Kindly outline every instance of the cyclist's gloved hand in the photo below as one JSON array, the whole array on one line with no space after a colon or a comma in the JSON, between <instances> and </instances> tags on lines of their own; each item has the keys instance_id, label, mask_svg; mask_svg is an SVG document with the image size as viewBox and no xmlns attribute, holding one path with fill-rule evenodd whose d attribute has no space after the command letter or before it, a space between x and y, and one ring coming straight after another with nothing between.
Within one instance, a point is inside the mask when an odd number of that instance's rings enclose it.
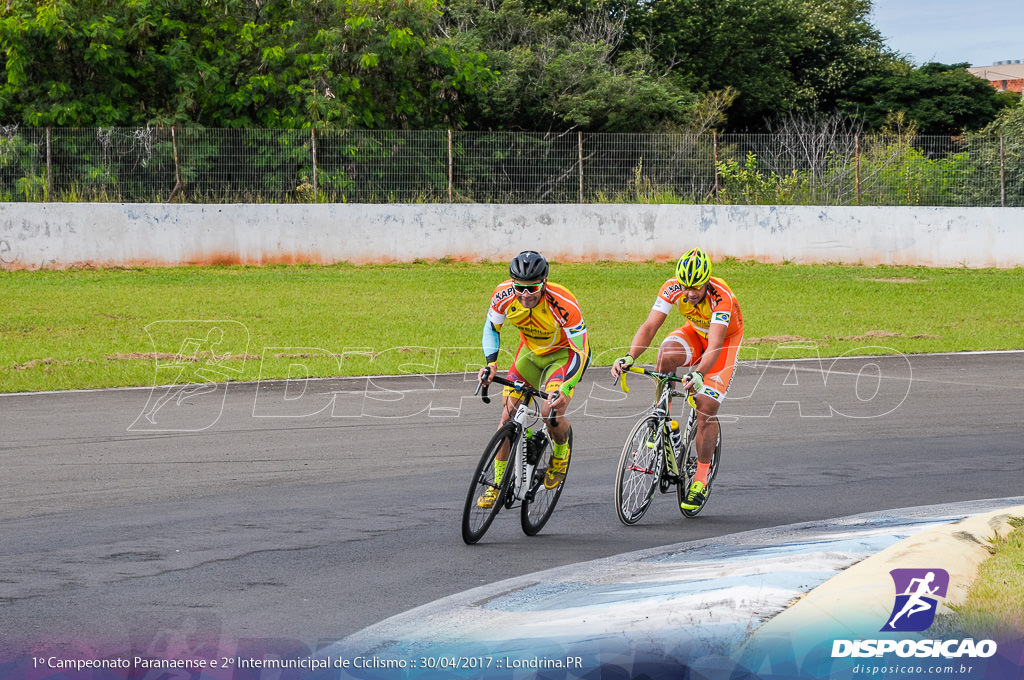
<instances>
[{"instance_id":1,"label":"cyclist's gloved hand","mask_svg":"<svg viewBox=\"0 0 1024 680\"><path fill-rule=\"evenodd\" d=\"M612 368L612 373L614 377L618 377L620 375L633 365L635 360L632 356L628 354L614 361Z\"/></svg>"},{"instance_id":2,"label":"cyclist's gloved hand","mask_svg":"<svg viewBox=\"0 0 1024 680\"><path fill-rule=\"evenodd\" d=\"M690 384L690 387L695 394L701 391L704 386L703 374L699 371L692 371L685 376L685 380Z\"/></svg>"}]
</instances>

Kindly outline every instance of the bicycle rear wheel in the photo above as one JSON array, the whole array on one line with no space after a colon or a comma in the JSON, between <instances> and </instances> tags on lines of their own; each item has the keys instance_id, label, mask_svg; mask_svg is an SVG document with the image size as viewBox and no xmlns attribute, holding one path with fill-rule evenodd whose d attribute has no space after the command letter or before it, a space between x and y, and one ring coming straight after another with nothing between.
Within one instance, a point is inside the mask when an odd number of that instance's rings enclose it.
<instances>
[{"instance_id":1,"label":"bicycle rear wheel","mask_svg":"<svg viewBox=\"0 0 1024 680\"><path fill-rule=\"evenodd\" d=\"M514 474L510 464L499 483L495 484L495 460L502 447L506 445L511 459L517 431L514 423L507 423L498 430L487 445L477 466L466 497L461 527L463 540L468 544L473 544L480 540L486 532L504 503L510 479ZM481 506L479 501L483 495L490 491L498 494L489 505Z\"/></svg>"},{"instance_id":2,"label":"bicycle rear wheel","mask_svg":"<svg viewBox=\"0 0 1024 680\"><path fill-rule=\"evenodd\" d=\"M615 499L617 513L621 522L626 525L636 524L646 512L651 502L659 481L663 465L664 445L659 436L659 421L653 417L646 417L638 422L631 431L622 450L616 476Z\"/></svg>"},{"instance_id":3,"label":"bicycle rear wheel","mask_svg":"<svg viewBox=\"0 0 1024 680\"><path fill-rule=\"evenodd\" d=\"M547 439L534 470L530 488L521 507L521 525L525 534L531 536L535 535L542 529L549 519L559 498L565 483L565 479L552 489L548 489L544 483L545 476L552 459L552 440ZM573 435L570 427L568 441L570 452L570 457L567 463L566 476L572 460Z\"/></svg>"},{"instance_id":4,"label":"bicycle rear wheel","mask_svg":"<svg viewBox=\"0 0 1024 680\"><path fill-rule=\"evenodd\" d=\"M681 481L677 486L677 499L681 506L687 495L696 470L697 457L695 440L696 434L696 427L691 427L689 436L685 444L685 454L683 458L683 467L681 471ZM713 482L717 474L720 462L722 445L721 428L721 423L719 422L718 436L709 472L706 492L707 500L698 508L691 510L680 508L681 513L687 517L694 517L702 511L710 497Z\"/></svg>"}]
</instances>

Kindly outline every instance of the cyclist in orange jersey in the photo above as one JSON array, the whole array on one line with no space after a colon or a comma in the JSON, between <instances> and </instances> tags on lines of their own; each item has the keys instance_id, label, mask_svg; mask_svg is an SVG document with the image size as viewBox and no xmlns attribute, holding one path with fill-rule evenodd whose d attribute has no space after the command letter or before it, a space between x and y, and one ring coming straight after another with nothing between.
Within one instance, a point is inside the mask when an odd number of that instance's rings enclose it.
<instances>
[{"instance_id":1,"label":"cyclist in orange jersey","mask_svg":"<svg viewBox=\"0 0 1024 680\"><path fill-rule=\"evenodd\" d=\"M683 388L693 392L698 412L696 443L698 466L694 481L681 507L688 510L700 508L706 500L709 469L718 439L719 427L716 416L732 379L743 334L743 323L739 302L724 280L711 277L711 260L701 248L695 248L686 252L677 262L675 276L664 283L647 318L636 332L628 353L614 362L611 368L612 377L618 378L646 350L674 306L684 315L687 322L667 335L659 347L655 370L665 372L687 371Z\"/></svg>"},{"instance_id":2,"label":"cyclist in orange jersey","mask_svg":"<svg viewBox=\"0 0 1024 680\"><path fill-rule=\"evenodd\" d=\"M545 419L552 410L557 418L556 424L547 426L552 442L552 461L544 480L546 488L554 488L565 478L570 452L568 442L571 425L565 415L575 387L589 364L591 355L586 326L576 297L564 286L548 281L548 262L536 251L523 251L512 260L509 267L510 278L495 287L484 326L482 342L487 365L479 371L478 380L487 386L496 374L500 343L500 331L506 319L519 330L521 342L507 376L508 380L525 382L552 395L541 408ZM503 391L502 425L512 419L523 395L506 386ZM500 452L495 462L496 482L500 482L509 452ZM497 496L497 489L491 489L480 497L478 505L490 508Z\"/></svg>"}]
</instances>

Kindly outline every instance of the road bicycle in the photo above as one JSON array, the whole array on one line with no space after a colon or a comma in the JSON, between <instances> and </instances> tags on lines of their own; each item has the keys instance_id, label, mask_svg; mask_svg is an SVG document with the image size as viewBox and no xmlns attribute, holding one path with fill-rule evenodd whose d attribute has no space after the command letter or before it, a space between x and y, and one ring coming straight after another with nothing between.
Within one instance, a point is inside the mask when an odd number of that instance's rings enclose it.
<instances>
[{"instance_id":1,"label":"road bicycle","mask_svg":"<svg viewBox=\"0 0 1024 680\"><path fill-rule=\"evenodd\" d=\"M564 486L564 479L555 487L550 489L545 486L544 479L552 457L552 445L546 424L541 416L539 400L546 400L549 395L522 382L495 377L493 383L511 387L524 396L513 418L499 428L485 448L473 476L466 498L462 520L462 537L467 544L474 544L483 537L501 508L512 508L519 504L522 529L526 535L535 536L549 520ZM502 451L510 452L505 472L499 481L495 481L495 461ZM489 490L495 490L498 496L489 507L481 507L477 500ZM476 388L484 403L490 403L486 386ZM568 443L572 451L572 431L570 427ZM553 413L549 417L552 425L557 422Z\"/></svg>"},{"instance_id":2,"label":"road bicycle","mask_svg":"<svg viewBox=\"0 0 1024 680\"><path fill-rule=\"evenodd\" d=\"M649 412L640 419L632 429L622 450L616 475L615 500L618 517L624 525L633 525L641 519L651 504L656 489L666 494L675 486L678 506L685 500L697 468L696 436L697 428L697 410L692 395L675 389L675 383L685 382L685 378L678 377L673 373L661 373L632 365L627 372L645 375L657 383L655 402ZM670 414L672 397L686 397L685 427L681 430ZM708 499L719 466L721 454L721 428L719 432L709 473L707 488ZM700 513L707 501L699 507L691 510L679 508L684 516L693 517ZM624 371L621 376L621 386L624 392L629 392Z\"/></svg>"}]
</instances>

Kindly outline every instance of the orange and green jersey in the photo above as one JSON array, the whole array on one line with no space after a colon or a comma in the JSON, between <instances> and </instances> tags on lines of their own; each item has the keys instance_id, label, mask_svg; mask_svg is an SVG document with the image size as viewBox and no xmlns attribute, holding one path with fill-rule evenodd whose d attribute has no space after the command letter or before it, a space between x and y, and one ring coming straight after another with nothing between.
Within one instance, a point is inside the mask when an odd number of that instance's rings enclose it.
<instances>
[{"instance_id":1,"label":"orange and green jersey","mask_svg":"<svg viewBox=\"0 0 1024 680\"><path fill-rule=\"evenodd\" d=\"M489 364L497 359L499 344L498 338L501 328L506 320L519 330L522 344L535 354L541 356L566 348L576 356L578 369L566 376L566 384L575 385L589 361L591 352L587 337L587 328L577 299L566 287L548 281L538 304L532 308L524 307L515 296L511 278L498 285L493 292L483 335L484 353Z\"/></svg>"}]
</instances>

